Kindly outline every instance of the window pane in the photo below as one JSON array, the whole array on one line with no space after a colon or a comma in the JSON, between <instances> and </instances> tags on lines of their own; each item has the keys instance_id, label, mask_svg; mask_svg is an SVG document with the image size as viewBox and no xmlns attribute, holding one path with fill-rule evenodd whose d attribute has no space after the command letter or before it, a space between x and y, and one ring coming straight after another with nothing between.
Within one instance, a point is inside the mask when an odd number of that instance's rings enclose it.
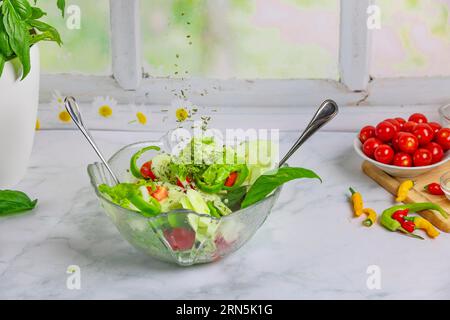
<instances>
[{"instance_id":1,"label":"window pane","mask_svg":"<svg viewBox=\"0 0 450 320\"><path fill-rule=\"evenodd\" d=\"M397 1L387 0L377 0L376 2L381 8L381 29L373 31L373 46L371 74L377 77L412 76L427 76L450 75L450 22L449 18L450 0L401 0Z\"/></svg>"},{"instance_id":2,"label":"window pane","mask_svg":"<svg viewBox=\"0 0 450 320\"><path fill-rule=\"evenodd\" d=\"M141 0L142 12L143 47L146 71L152 76L165 76L180 77L199 76L215 78L338 78L339 5L340 0Z\"/></svg>"},{"instance_id":3,"label":"window pane","mask_svg":"<svg viewBox=\"0 0 450 320\"><path fill-rule=\"evenodd\" d=\"M56 0L47 0L45 1L38 1L38 6L48 13L44 20L57 28L61 35L63 43L61 48L56 44L48 42L44 42L40 43L42 67L43 71L48 73L65 72L72 72L92 74L111 74L111 62L109 22L109 0L73 0L67 1L66 14L64 20L61 16L60 12L56 7ZM80 15L80 20L79 30L77 27L77 7L70 6L78 6Z\"/></svg>"}]
</instances>

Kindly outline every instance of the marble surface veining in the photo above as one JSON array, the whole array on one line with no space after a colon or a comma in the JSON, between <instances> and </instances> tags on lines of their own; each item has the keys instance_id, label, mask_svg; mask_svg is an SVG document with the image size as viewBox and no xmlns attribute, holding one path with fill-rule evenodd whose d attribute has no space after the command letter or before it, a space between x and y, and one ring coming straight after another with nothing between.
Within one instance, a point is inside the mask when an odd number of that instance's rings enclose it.
<instances>
[{"instance_id":1,"label":"marble surface veining","mask_svg":"<svg viewBox=\"0 0 450 320\"><path fill-rule=\"evenodd\" d=\"M351 148L354 133L319 132L296 153L290 163L313 169L323 177L323 183L299 180L286 185L271 215L252 239L236 253L216 263L184 268L156 261L134 250L121 236L102 211L89 184L85 165L96 160L96 155L77 131L38 131L28 174L17 188L39 199L39 205L32 213L0 219L0 298L13 299L45 298L68 299L170 299L349 299L398 299L450 298L450 235L442 234L438 239L421 241L388 232L378 225L368 228L361 226L361 219L353 219L348 200L348 187L353 186L363 194L366 204L379 212L393 203L392 197L360 172L360 160ZM150 139L161 135L156 133L94 132L95 139L108 156L122 146L132 142ZM66 286L68 265L78 265L81 269L81 290L69 290ZM381 289L369 289L366 283L369 277L367 267L377 265L381 273ZM281 150L286 151L294 139L295 135L283 134Z\"/></svg>"}]
</instances>

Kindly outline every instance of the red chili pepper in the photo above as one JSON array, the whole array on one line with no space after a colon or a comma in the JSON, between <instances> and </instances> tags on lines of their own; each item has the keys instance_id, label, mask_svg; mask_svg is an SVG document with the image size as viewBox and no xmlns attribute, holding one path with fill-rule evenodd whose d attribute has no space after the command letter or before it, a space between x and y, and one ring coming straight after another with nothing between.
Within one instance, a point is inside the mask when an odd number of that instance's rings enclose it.
<instances>
[{"instance_id":1,"label":"red chili pepper","mask_svg":"<svg viewBox=\"0 0 450 320\"><path fill-rule=\"evenodd\" d=\"M228 187L232 187L235 184L238 174L235 170L234 172L231 172L229 176L227 178L224 184L224 186Z\"/></svg>"},{"instance_id":2,"label":"red chili pepper","mask_svg":"<svg viewBox=\"0 0 450 320\"><path fill-rule=\"evenodd\" d=\"M151 167L152 163L152 161L147 161L149 162L144 163L141 168L140 171L141 175L146 179L149 179L156 180L156 177L152 171Z\"/></svg>"},{"instance_id":3,"label":"red chili pepper","mask_svg":"<svg viewBox=\"0 0 450 320\"><path fill-rule=\"evenodd\" d=\"M408 209L405 209L394 212L394 214L392 214L392 218L396 220L401 223L403 223L405 218L407 215L409 211Z\"/></svg>"},{"instance_id":4,"label":"red chili pepper","mask_svg":"<svg viewBox=\"0 0 450 320\"><path fill-rule=\"evenodd\" d=\"M444 193L441 187L438 183L431 183L427 185L424 188L426 191L433 195L444 195Z\"/></svg>"},{"instance_id":5,"label":"red chili pepper","mask_svg":"<svg viewBox=\"0 0 450 320\"><path fill-rule=\"evenodd\" d=\"M415 223L412 221L406 220L401 224L404 229L410 233L412 233L415 229Z\"/></svg>"}]
</instances>

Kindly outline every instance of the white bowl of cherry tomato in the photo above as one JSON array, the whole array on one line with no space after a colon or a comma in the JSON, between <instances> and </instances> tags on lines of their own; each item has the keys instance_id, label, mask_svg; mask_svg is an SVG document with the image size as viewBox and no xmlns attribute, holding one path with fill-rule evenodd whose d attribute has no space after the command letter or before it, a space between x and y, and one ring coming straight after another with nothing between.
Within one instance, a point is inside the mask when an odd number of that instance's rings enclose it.
<instances>
[{"instance_id":1,"label":"white bowl of cherry tomato","mask_svg":"<svg viewBox=\"0 0 450 320\"><path fill-rule=\"evenodd\" d=\"M415 177L443 164L449 159L448 151L450 148L450 128L442 128L440 124L435 122L429 122L425 115L418 113L414 113L406 120L402 118L391 118L383 121L374 126L369 125L362 128L354 142L354 147L357 153L363 158L389 174L396 177Z\"/></svg>"}]
</instances>

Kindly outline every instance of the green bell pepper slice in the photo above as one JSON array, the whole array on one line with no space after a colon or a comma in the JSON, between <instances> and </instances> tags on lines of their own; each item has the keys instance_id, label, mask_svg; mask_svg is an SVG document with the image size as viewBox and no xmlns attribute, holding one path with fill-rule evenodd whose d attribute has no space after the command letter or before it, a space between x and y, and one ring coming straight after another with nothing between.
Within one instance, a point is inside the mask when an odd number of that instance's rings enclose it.
<instances>
[{"instance_id":1,"label":"green bell pepper slice","mask_svg":"<svg viewBox=\"0 0 450 320\"><path fill-rule=\"evenodd\" d=\"M121 205L127 201L133 205L139 210L141 214L147 217L152 217L158 215L161 211L161 207L158 201L151 197L148 202L141 197L138 185L127 183L122 183L111 187L104 184L99 186L99 191L108 195L116 204Z\"/></svg>"},{"instance_id":2,"label":"green bell pepper slice","mask_svg":"<svg viewBox=\"0 0 450 320\"><path fill-rule=\"evenodd\" d=\"M148 202L143 199L138 193L133 192L128 198L131 203L138 209L139 209L142 215L148 217L153 217L161 213L161 208L160 204L157 200L152 197L150 197L150 201Z\"/></svg>"},{"instance_id":3,"label":"green bell pepper slice","mask_svg":"<svg viewBox=\"0 0 450 320\"><path fill-rule=\"evenodd\" d=\"M212 185L202 181L202 180L196 177L194 179L196 187L197 187L202 191L208 193L216 193L222 190L223 183L217 183Z\"/></svg>"},{"instance_id":4,"label":"green bell pepper slice","mask_svg":"<svg viewBox=\"0 0 450 320\"><path fill-rule=\"evenodd\" d=\"M225 165L211 165L202 173L200 175L194 176L194 180L198 188L202 191L208 193L216 193L222 190L223 185L225 181L229 175L230 171L229 167Z\"/></svg>"},{"instance_id":5,"label":"green bell pepper slice","mask_svg":"<svg viewBox=\"0 0 450 320\"><path fill-rule=\"evenodd\" d=\"M221 216L219 212L215 206L214 205L212 201L208 201L207 204L208 207L210 211L210 213L213 217L220 218L221 218Z\"/></svg>"},{"instance_id":6,"label":"green bell pepper slice","mask_svg":"<svg viewBox=\"0 0 450 320\"><path fill-rule=\"evenodd\" d=\"M239 165L237 169L230 172L237 172L237 178L234 184L230 187L228 187L224 185L222 189L225 190L233 190L237 188L242 185L244 181L245 181L249 174L249 170L247 166L248 165L242 164L244 165Z\"/></svg>"},{"instance_id":7,"label":"green bell pepper slice","mask_svg":"<svg viewBox=\"0 0 450 320\"><path fill-rule=\"evenodd\" d=\"M133 176L140 179L144 179L140 172L140 169L137 164L137 160L142 156L142 154L150 150L153 150L160 151L160 147L156 146L150 146L143 148L137 152L131 157L130 164L130 170Z\"/></svg>"}]
</instances>

